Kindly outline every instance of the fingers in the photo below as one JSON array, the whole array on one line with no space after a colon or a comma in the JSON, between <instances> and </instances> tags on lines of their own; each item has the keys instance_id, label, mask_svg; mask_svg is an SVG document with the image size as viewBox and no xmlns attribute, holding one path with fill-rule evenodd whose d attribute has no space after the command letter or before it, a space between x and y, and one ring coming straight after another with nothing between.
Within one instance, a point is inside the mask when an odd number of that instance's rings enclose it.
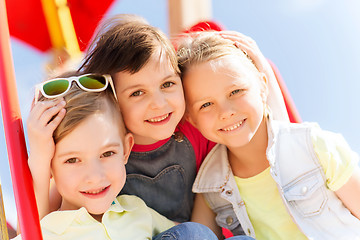
<instances>
[{"instance_id":1,"label":"fingers","mask_svg":"<svg viewBox=\"0 0 360 240\"><path fill-rule=\"evenodd\" d=\"M238 42L243 44L244 45L251 46L255 48L257 48L257 45L255 41L250 37L238 32L234 31L222 31L218 33L223 37L223 38L231 40L235 42Z\"/></svg>"},{"instance_id":2,"label":"fingers","mask_svg":"<svg viewBox=\"0 0 360 240\"><path fill-rule=\"evenodd\" d=\"M53 131L52 132L55 130L62 120L64 118L66 111L63 107L58 113L55 118L51 120L48 124L49 131Z\"/></svg>"},{"instance_id":3,"label":"fingers","mask_svg":"<svg viewBox=\"0 0 360 240\"><path fill-rule=\"evenodd\" d=\"M27 122L28 129L43 132L49 125L49 131L53 131L56 128L63 118L65 114L65 111L64 107L67 103L62 99L58 99L54 101L46 101L38 102L33 108L30 112Z\"/></svg>"},{"instance_id":4,"label":"fingers","mask_svg":"<svg viewBox=\"0 0 360 240\"><path fill-rule=\"evenodd\" d=\"M34 119L42 121L47 123L48 122L50 121L53 116L54 116L65 106L66 102L62 99L58 99L54 101L45 101L39 102L36 104L31 112L31 113L34 117Z\"/></svg>"},{"instance_id":5,"label":"fingers","mask_svg":"<svg viewBox=\"0 0 360 240\"><path fill-rule=\"evenodd\" d=\"M62 110L66 111L65 110L64 107L66 103L65 101L60 101L60 102L54 105L49 104L51 105L41 106L46 108L41 112L41 113L39 121L44 125L46 125L52 123L53 121L60 112Z\"/></svg>"}]
</instances>

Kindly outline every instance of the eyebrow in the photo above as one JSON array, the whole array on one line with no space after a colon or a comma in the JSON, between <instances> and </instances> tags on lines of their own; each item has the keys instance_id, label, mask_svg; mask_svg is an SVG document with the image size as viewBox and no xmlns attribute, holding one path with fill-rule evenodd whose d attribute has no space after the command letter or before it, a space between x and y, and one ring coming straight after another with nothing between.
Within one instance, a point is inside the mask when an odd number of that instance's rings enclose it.
<instances>
[{"instance_id":1,"label":"eyebrow","mask_svg":"<svg viewBox=\"0 0 360 240\"><path fill-rule=\"evenodd\" d=\"M140 88L143 84L138 84L130 86L129 87L124 89L122 92L123 93L128 91L134 89ZM166 76L162 79L159 81L161 82L166 80L170 78L179 77L176 73L172 73L174 74L170 74Z\"/></svg>"},{"instance_id":2,"label":"eyebrow","mask_svg":"<svg viewBox=\"0 0 360 240\"><path fill-rule=\"evenodd\" d=\"M56 158L63 158L69 156L77 155L79 152L73 151L69 151L71 152L66 152L56 156Z\"/></svg>"},{"instance_id":3,"label":"eyebrow","mask_svg":"<svg viewBox=\"0 0 360 240\"><path fill-rule=\"evenodd\" d=\"M227 87L226 88L227 91L229 91L234 88L247 88L249 84L245 83L240 84L242 85L232 84ZM205 103L208 102L212 100L210 95L210 97L207 97L197 100L192 104L191 103L191 107L195 107L193 106L199 104L203 102Z\"/></svg>"},{"instance_id":4,"label":"eyebrow","mask_svg":"<svg viewBox=\"0 0 360 240\"><path fill-rule=\"evenodd\" d=\"M205 97L207 98L197 100L191 104L191 107L195 107L197 105L211 101L210 97Z\"/></svg>"},{"instance_id":5,"label":"eyebrow","mask_svg":"<svg viewBox=\"0 0 360 240\"><path fill-rule=\"evenodd\" d=\"M81 152L79 151L68 151L70 152L65 152L57 156L57 158L63 158L69 156L77 155ZM110 143L105 145L100 148L103 149L114 147L121 147L123 144L121 140L121 143Z\"/></svg>"}]
</instances>

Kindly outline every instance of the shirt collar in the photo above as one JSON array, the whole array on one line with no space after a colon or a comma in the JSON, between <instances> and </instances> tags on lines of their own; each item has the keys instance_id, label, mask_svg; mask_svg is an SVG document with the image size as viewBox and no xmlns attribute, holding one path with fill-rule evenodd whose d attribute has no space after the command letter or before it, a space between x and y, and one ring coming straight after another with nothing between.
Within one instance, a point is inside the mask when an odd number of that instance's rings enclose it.
<instances>
[{"instance_id":1,"label":"shirt collar","mask_svg":"<svg viewBox=\"0 0 360 240\"><path fill-rule=\"evenodd\" d=\"M193 186L193 192L221 192L223 187L228 181L232 175L231 168L228 161L227 150L226 146L221 144L217 144L209 153L202 164L200 168L194 183Z\"/></svg>"},{"instance_id":2,"label":"shirt collar","mask_svg":"<svg viewBox=\"0 0 360 240\"><path fill-rule=\"evenodd\" d=\"M58 235L63 234L70 226L75 225L83 225L92 224L97 221L89 214L85 207L75 210L56 211L49 214L44 217L41 221L41 226L45 229ZM117 197L113 202L109 208L104 214L106 216L110 212L120 213L126 211L128 212L133 211L138 207L135 206L131 207L126 204L123 207L119 202Z\"/></svg>"},{"instance_id":3,"label":"shirt collar","mask_svg":"<svg viewBox=\"0 0 360 240\"><path fill-rule=\"evenodd\" d=\"M221 144L217 144L209 153L201 165L193 186L193 192L221 192L224 186L228 183L229 179L233 178L233 174L228 160L227 147ZM278 131L278 124L272 120L271 112L268 112L266 119L268 138L267 156L271 166L273 165L275 160L274 155L275 148L273 147L276 140L276 134Z\"/></svg>"},{"instance_id":4,"label":"shirt collar","mask_svg":"<svg viewBox=\"0 0 360 240\"><path fill-rule=\"evenodd\" d=\"M77 210L72 210L58 211L52 212L44 217L41 221L41 227L45 229L58 235L62 234L63 233L78 219L83 222L88 221L96 221L87 211L83 206L82 208L81 208Z\"/></svg>"}]
</instances>

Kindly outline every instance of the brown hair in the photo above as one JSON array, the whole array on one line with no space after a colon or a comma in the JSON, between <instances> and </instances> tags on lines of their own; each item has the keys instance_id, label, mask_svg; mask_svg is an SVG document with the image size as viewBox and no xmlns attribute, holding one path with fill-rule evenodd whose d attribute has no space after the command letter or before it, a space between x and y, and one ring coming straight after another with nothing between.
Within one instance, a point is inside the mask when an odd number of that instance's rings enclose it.
<instances>
[{"instance_id":1,"label":"brown hair","mask_svg":"<svg viewBox=\"0 0 360 240\"><path fill-rule=\"evenodd\" d=\"M112 75L118 72L127 71L133 74L139 71L149 60L152 55L157 51L161 50L161 54L166 54L175 72L179 74L176 55L174 48L169 39L159 29L148 24L145 19L135 15L123 14L119 14L105 21L98 30L96 36L91 44L89 49L79 70L80 71L89 73L93 72L110 74Z\"/></svg>"},{"instance_id":2,"label":"brown hair","mask_svg":"<svg viewBox=\"0 0 360 240\"><path fill-rule=\"evenodd\" d=\"M220 35L213 32L200 32L200 33L183 38L179 45L178 51L177 53L179 69L180 69L182 78L186 74L190 67L195 65L214 60L219 59L226 56L233 56L245 66L249 67L253 71L258 72L256 66L252 62L242 50L236 47L232 41L222 38Z\"/></svg>"},{"instance_id":3,"label":"brown hair","mask_svg":"<svg viewBox=\"0 0 360 240\"><path fill-rule=\"evenodd\" d=\"M110 112L119 125L119 129L122 134L126 133L125 127L123 121L120 110L119 105L110 86L104 91L100 92L88 92L80 89L74 81L68 93L62 96L66 102L66 113L63 119L59 125L54 132L53 136L55 144L58 142L68 134L74 129L82 122L90 116L97 113L103 113L107 111ZM78 73L74 72L68 72L57 77L67 77L79 75ZM47 99L42 96L39 99L39 101L43 101Z\"/></svg>"}]
</instances>

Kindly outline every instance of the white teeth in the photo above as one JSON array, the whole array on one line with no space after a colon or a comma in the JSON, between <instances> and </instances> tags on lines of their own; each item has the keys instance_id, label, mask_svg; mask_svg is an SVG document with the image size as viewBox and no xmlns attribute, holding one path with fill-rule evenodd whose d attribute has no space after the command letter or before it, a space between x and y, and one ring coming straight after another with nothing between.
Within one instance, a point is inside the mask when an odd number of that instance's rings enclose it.
<instances>
[{"instance_id":1,"label":"white teeth","mask_svg":"<svg viewBox=\"0 0 360 240\"><path fill-rule=\"evenodd\" d=\"M106 189L106 187L99 190L95 191L85 191L85 193L90 194L97 194L101 192L105 189Z\"/></svg>"},{"instance_id":2,"label":"white teeth","mask_svg":"<svg viewBox=\"0 0 360 240\"><path fill-rule=\"evenodd\" d=\"M243 121L241 121L238 123L233 125L233 126L227 128L221 129L224 131L231 131L235 129L236 129L242 125Z\"/></svg>"},{"instance_id":3,"label":"white teeth","mask_svg":"<svg viewBox=\"0 0 360 240\"><path fill-rule=\"evenodd\" d=\"M148 119L149 122L159 122L164 120L169 117L169 113L161 117L157 118Z\"/></svg>"}]
</instances>

